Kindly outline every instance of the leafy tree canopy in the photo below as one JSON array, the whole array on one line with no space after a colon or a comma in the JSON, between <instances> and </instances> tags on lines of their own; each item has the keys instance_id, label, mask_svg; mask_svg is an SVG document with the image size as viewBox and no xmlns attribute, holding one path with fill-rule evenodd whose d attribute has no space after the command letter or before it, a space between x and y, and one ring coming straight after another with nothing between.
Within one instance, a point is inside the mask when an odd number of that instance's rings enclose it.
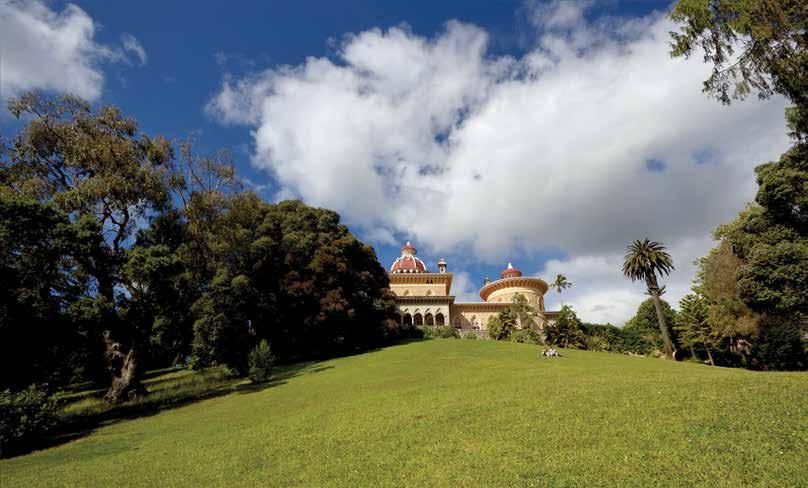
<instances>
[{"instance_id":1,"label":"leafy tree canopy","mask_svg":"<svg viewBox=\"0 0 808 488\"><path fill-rule=\"evenodd\" d=\"M584 337L582 330L582 323L570 305L564 305L553 323L546 328L547 340L548 343L567 348L577 348L582 346Z\"/></svg>"},{"instance_id":2,"label":"leafy tree canopy","mask_svg":"<svg viewBox=\"0 0 808 488\"><path fill-rule=\"evenodd\" d=\"M660 349L664 346L658 323L658 316L653 298L648 298L640 304L635 315L625 323L624 329L634 331L640 334L648 340L652 341L657 344ZM676 313L667 301L660 300L661 309L666 322L670 324L674 324L676 319Z\"/></svg>"},{"instance_id":3,"label":"leafy tree canopy","mask_svg":"<svg viewBox=\"0 0 808 488\"><path fill-rule=\"evenodd\" d=\"M680 28L680 32L672 32L672 56L677 57L702 53L706 63L714 65L711 75L704 83L704 91L728 104L734 99L742 99L754 91L763 99L777 93L785 96L796 105L789 116L794 136L801 140L808 132L805 109L808 105L808 38L805 34L808 24L808 4L800 0L680 0L671 12L671 18Z\"/></svg>"}]
</instances>

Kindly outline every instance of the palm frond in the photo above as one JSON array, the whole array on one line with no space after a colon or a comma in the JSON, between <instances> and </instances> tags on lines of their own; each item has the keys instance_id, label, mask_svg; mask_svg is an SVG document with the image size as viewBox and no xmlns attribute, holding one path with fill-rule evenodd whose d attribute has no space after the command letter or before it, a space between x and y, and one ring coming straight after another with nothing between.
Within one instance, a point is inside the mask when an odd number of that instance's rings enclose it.
<instances>
[{"instance_id":1,"label":"palm frond","mask_svg":"<svg viewBox=\"0 0 808 488\"><path fill-rule=\"evenodd\" d=\"M654 281L657 274L662 275L669 275L674 269L672 258L663 244L646 238L642 241L638 240L628 246L622 270L625 276L635 281L639 280Z\"/></svg>"}]
</instances>

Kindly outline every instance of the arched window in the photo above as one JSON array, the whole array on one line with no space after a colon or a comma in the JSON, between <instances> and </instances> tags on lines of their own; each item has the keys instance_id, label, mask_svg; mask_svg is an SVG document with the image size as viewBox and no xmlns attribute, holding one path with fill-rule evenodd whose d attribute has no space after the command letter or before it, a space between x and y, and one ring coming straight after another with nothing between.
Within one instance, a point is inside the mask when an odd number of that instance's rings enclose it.
<instances>
[{"instance_id":1,"label":"arched window","mask_svg":"<svg viewBox=\"0 0 808 488\"><path fill-rule=\"evenodd\" d=\"M454 323L455 327L455 328L459 329L462 328L462 322L460 318L458 318L460 317L456 318Z\"/></svg>"},{"instance_id":2,"label":"arched window","mask_svg":"<svg viewBox=\"0 0 808 488\"><path fill-rule=\"evenodd\" d=\"M414 317L414 325L417 326L423 326L423 317L420 313L416 313Z\"/></svg>"},{"instance_id":3,"label":"arched window","mask_svg":"<svg viewBox=\"0 0 808 488\"><path fill-rule=\"evenodd\" d=\"M411 314L407 313L406 313L403 318L403 322L405 326L412 326L413 324L413 318Z\"/></svg>"},{"instance_id":4,"label":"arched window","mask_svg":"<svg viewBox=\"0 0 808 488\"><path fill-rule=\"evenodd\" d=\"M435 321L436 325L442 326L445 325L445 318L443 314L441 313L437 313L435 316Z\"/></svg>"},{"instance_id":5,"label":"arched window","mask_svg":"<svg viewBox=\"0 0 808 488\"><path fill-rule=\"evenodd\" d=\"M425 317L425 324L428 326L434 326L434 319L432 314L431 313L427 313Z\"/></svg>"}]
</instances>

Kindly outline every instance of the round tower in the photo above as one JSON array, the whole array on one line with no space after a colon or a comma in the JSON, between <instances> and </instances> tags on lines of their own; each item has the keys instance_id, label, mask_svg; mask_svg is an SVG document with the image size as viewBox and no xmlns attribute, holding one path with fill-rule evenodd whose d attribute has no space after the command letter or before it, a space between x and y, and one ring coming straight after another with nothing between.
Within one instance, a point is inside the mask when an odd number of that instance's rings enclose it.
<instances>
[{"instance_id":1,"label":"round tower","mask_svg":"<svg viewBox=\"0 0 808 488\"><path fill-rule=\"evenodd\" d=\"M536 308L540 311L544 311L543 302L543 295L548 291L548 284L539 278L528 277L524 277L519 269L508 263L508 267L500 273L500 279L486 283L480 291L480 295L483 300L490 303L511 303L517 294L521 295L527 300L529 304Z\"/></svg>"}]
</instances>

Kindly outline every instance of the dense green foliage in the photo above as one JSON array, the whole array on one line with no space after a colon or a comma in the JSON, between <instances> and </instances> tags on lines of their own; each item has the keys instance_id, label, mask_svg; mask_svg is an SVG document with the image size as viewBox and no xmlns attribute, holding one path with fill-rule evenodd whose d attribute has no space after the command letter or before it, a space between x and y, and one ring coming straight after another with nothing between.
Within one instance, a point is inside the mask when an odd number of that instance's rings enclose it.
<instances>
[{"instance_id":1,"label":"dense green foliage","mask_svg":"<svg viewBox=\"0 0 808 488\"><path fill-rule=\"evenodd\" d=\"M619 327L609 324L580 323L580 327L583 334L583 345L585 349L598 351L599 350L618 353L629 353L641 355L651 355L655 350L659 350L659 345L657 340L649 340L635 329L623 327Z\"/></svg>"},{"instance_id":2,"label":"dense green foliage","mask_svg":"<svg viewBox=\"0 0 808 488\"><path fill-rule=\"evenodd\" d=\"M549 344L567 348L578 348L583 346L584 336L581 327L581 322L574 311L569 305L563 306L555 320L552 324L546 327L546 337Z\"/></svg>"},{"instance_id":3,"label":"dense green foliage","mask_svg":"<svg viewBox=\"0 0 808 488\"><path fill-rule=\"evenodd\" d=\"M497 315L489 317L486 327L487 337L494 340L512 340L523 343L539 343L542 339L539 331L538 314L523 295L517 293L513 298L511 303Z\"/></svg>"},{"instance_id":4,"label":"dense green foliage","mask_svg":"<svg viewBox=\"0 0 808 488\"><path fill-rule=\"evenodd\" d=\"M702 294L692 293L683 297L680 303L680 310L676 318L677 325L673 328L678 332L680 345L690 349L692 356L696 356L696 349L703 351L711 365L716 365L711 351L719 348L720 343L710 327L709 318L709 305L706 298Z\"/></svg>"},{"instance_id":5,"label":"dense green foliage","mask_svg":"<svg viewBox=\"0 0 808 488\"><path fill-rule=\"evenodd\" d=\"M83 220L74 224L51 203L43 203L8 192L0 191L0 372L0 388L10 387L20 389L31 383L44 383L61 384L89 377L98 378L103 372L102 343L97 321L85 319L95 304L80 301L83 277L75 269L73 264L75 256L84 254L86 245L80 242L80 236L95 235L94 223Z\"/></svg>"},{"instance_id":6,"label":"dense green foliage","mask_svg":"<svg viewBox=\"0 0 808 488\"><path fill-rule=\"evenodd\" d=\"M510 308L507 308L495 316L490 316L487 322L486 327L488 338L494 340L507 340L518 328L517 318Z\"/></svg>"},{"instance_id":7,"label":"dense green foliage","mask_svg":"<svg viewBox=\"0 0 808 488\"><path fill-rule=\"evenodd\" d=\"M542 335L536 328L532 327L528 327L517 330L511 334L510 339L511 341L519 343L532 344L542 344Z\"/></svg>"},{"instance_id":8,"label":"dense green foliage","mask_svg":"<svg viewBox=\"0 0 808 488\"><path fill-rule=\"evenodd\" d=\"M459 338L460 336L458 329L452 326L447 325L445 326L430 327L424 330L423 338Z\"/></svg>"},{"instance_id":9,"label":"dense green foliage","mask_svg":"<svg viewBox=\"0 0 808 488\"><path fill-rule=\"evenodd\" d=\"M801 138L808 134L808 112L804 112L808 104L808 39L805 34L808 23L808 3L798 0L679 0L671 13L672 20L679 25L681 32L672 32L672 56L676 57L702 53L705 62L713 65L712 75L704 82L704 91L716 97L722 102L728 104L734 99L743 99L755 89L760 98L766 98L774 94L782 94L796 105L790 117L794 134Z\"/></svg>"},{"instance_id":10,"label":"dense green foliage","mask_svg":"<svg viewBox=\"0 0 808 488\"><path fill-rule=\"evenodd\" d=\"M265 339L260 341L250 353L248 361L249 370L248 374L251 380L256 383L263 383L270 380L275 360L268 342Z\"/></svg>"},{"instance_id":11,"label":"dense green foliage","mask_svg":"<svg viewBox=\"0 0 808 488\"><path fill-rule=\"evenodd\" d=\"M246 353L242 348L250 343L250 336L267 339L280 360L285 361L352 353L365 348L379 345L392 338L390 321L396 309L388 288L387 274L378 262L373 249L357 240L340 221L335 212L309 207L295 200L270 205L249 194L229 201L219 226L226 231L213 236L217 263L209 289L194 306L197 317L193 349L199 365L223 362L236 369L242 368Z\"/></svg>"},{"instance_id":12,"label":"dense green foliage","mask_svg":"<svg viewBox=\"0 0 808 488\"><path fill-rule=\"evenodd\" d=\"M264 339L272 344L272 353L281 361L336 356L384 344L405 334L391 319L395 310L386 275L372 248L357 240L334 212L291 201L271 205L242 190L226 154L204 159L194 155L188 142L177 147L163 138L140 134L136 122L111 106L96 110L75 97L43 98L30 94L11 102L12 113L26 121L23 129L0 148L0 366L3 370L0 386L18 390L34 382L58 386L80 381L108 382L107 399L114 402L134 399L145 394L141 370L188 363L200 368L221 364L240 374L247 374L249 352Z\"/></svg>"},{"instance_id":13,"label":"dense green foliage","mask_svg":"<svg viewBox=\"0 0 808 488\"><path fill-rule=\"evenodd\" d=\"M625 323L624 329L630 331L635 332L640 336L655 349L660 351L664 350L664 342L660 331L656 305L653 298L649 298L641 303L635 315ZM666 324L675 324L677 319L676 311L672 309L670 305L667 301L660 299L659 304ZM672 330L670 336L674 344L678 343L674 330Z\"/></svg>"},{"instance_id":14,"label":"dense green foliage","mask_svg":"<svg viewBox=\"0 0 808 488\"><path fill-rule=\"evenodd\" d=\"M126 248L137 222L156 210L164 209L170 200L165 180L170 172L173 152L167 140L139 134L137 124L112 107L105 107L96 112L85 102L70 96L48 99L28 94L9 103L14 116L27 118L28 122L3 150L2 194L29 204L16 210L35 210L22 218L40 219L49 217L35 208L32 202L36 201L57 211L63 228L67 220L76 228L70 237L55 237L54 244L70 243L70 259L50 268L44 263L30 271L35 273L44 272L51 281L39 288L64 301L49 313L46 322L73 306L78 317L88 328L100 329L105 346L103 353L112 384L108 393L110 400L116 401L142 393L138 371L140 356L147 333L138 322L124 318L130 305L125 291L129 284L121 271L127 257ZM62 296L59 291L60 282L72 284L71 296ZM34 254L45 249L41 246L27 249L28 253ZM64 245L51 252L64 254ZM45 221L42 226L54 223Z\"/></svg>"},{"instance_id":15,"label":"dense green foliage","mask_svg":"<svg viewBox=\"0 0 808 488\"><path fill-rule=\"evenodd\" d=\"M3 488L65 486L118 486L124 478L126 486L222 486L239 485L273 486L645 486L656 483L671 486L805 486L808 482L808 432L805 428L808 390L805 373L758 373L742 370L565 349L562 358L540 358L540 347L508 342L451 340L429 340L302 366L280 366L272 373L278 380L263 388L250 385L236 392L144 417L104 425L82 439L30 455L0 461ZM146 384L151 392L162 391L159 377Z\"/></svg>"},{"instance_id":16,"label":"dense green foliage","mask_svg":"<svg viewBox=\"0 0 808 488\"><path fill-rule=\"evenodd\" d=\"M727 240L733 252L741 261L737 274L738 286L738 295L751 309L761 313L769 313L781 315L806 315L808 311L808 143L796 146L784 155L779 162L758 166L756 170L759 187L756 198L756 205L741 213L736 221L717 229L716 238Z\"/></svg>"},{"instance_id":17,"label":"dense green foliage","mask_svg":"<svg viewBox=\"0 0 808 488\"><path fill-rule=\"evenodd\" d=\"M718 229L715 234L720 244L700 262L701 271L694 286L695 296L681 306L691 307L693 301L703 301L707 310L703 320L688 319L679 327L694 343L709 343L718 348L720 364L738 364L759 369L800 369L808 367L808 200L808 38L805 34L808 23L808 3L791 0L726 0L719 2L704 0L679 0L671 15L682 31L673 33L672 56L688 56L702 49L705 62L713 64L713 72L703 88L726 103L743 98L754 89L762 99L779 93L795 105L786 110L786 118L794 144L778 161L760 165L755 170L758 186L754 204L740 214L735 221Z\"/></svg>"},{"instance_id":18,"label":"dense green foliage","mask_svg":"<svg viewBox=\"0 0 808 488\"><path fill-rule=\"evenodd\" d=\"M9 455L27 447L37 441L55 425L57 409L55 401L43 390L33 385L16 393L9 390L0 391L0 457Z\"/></svg>"}]
</instances>

